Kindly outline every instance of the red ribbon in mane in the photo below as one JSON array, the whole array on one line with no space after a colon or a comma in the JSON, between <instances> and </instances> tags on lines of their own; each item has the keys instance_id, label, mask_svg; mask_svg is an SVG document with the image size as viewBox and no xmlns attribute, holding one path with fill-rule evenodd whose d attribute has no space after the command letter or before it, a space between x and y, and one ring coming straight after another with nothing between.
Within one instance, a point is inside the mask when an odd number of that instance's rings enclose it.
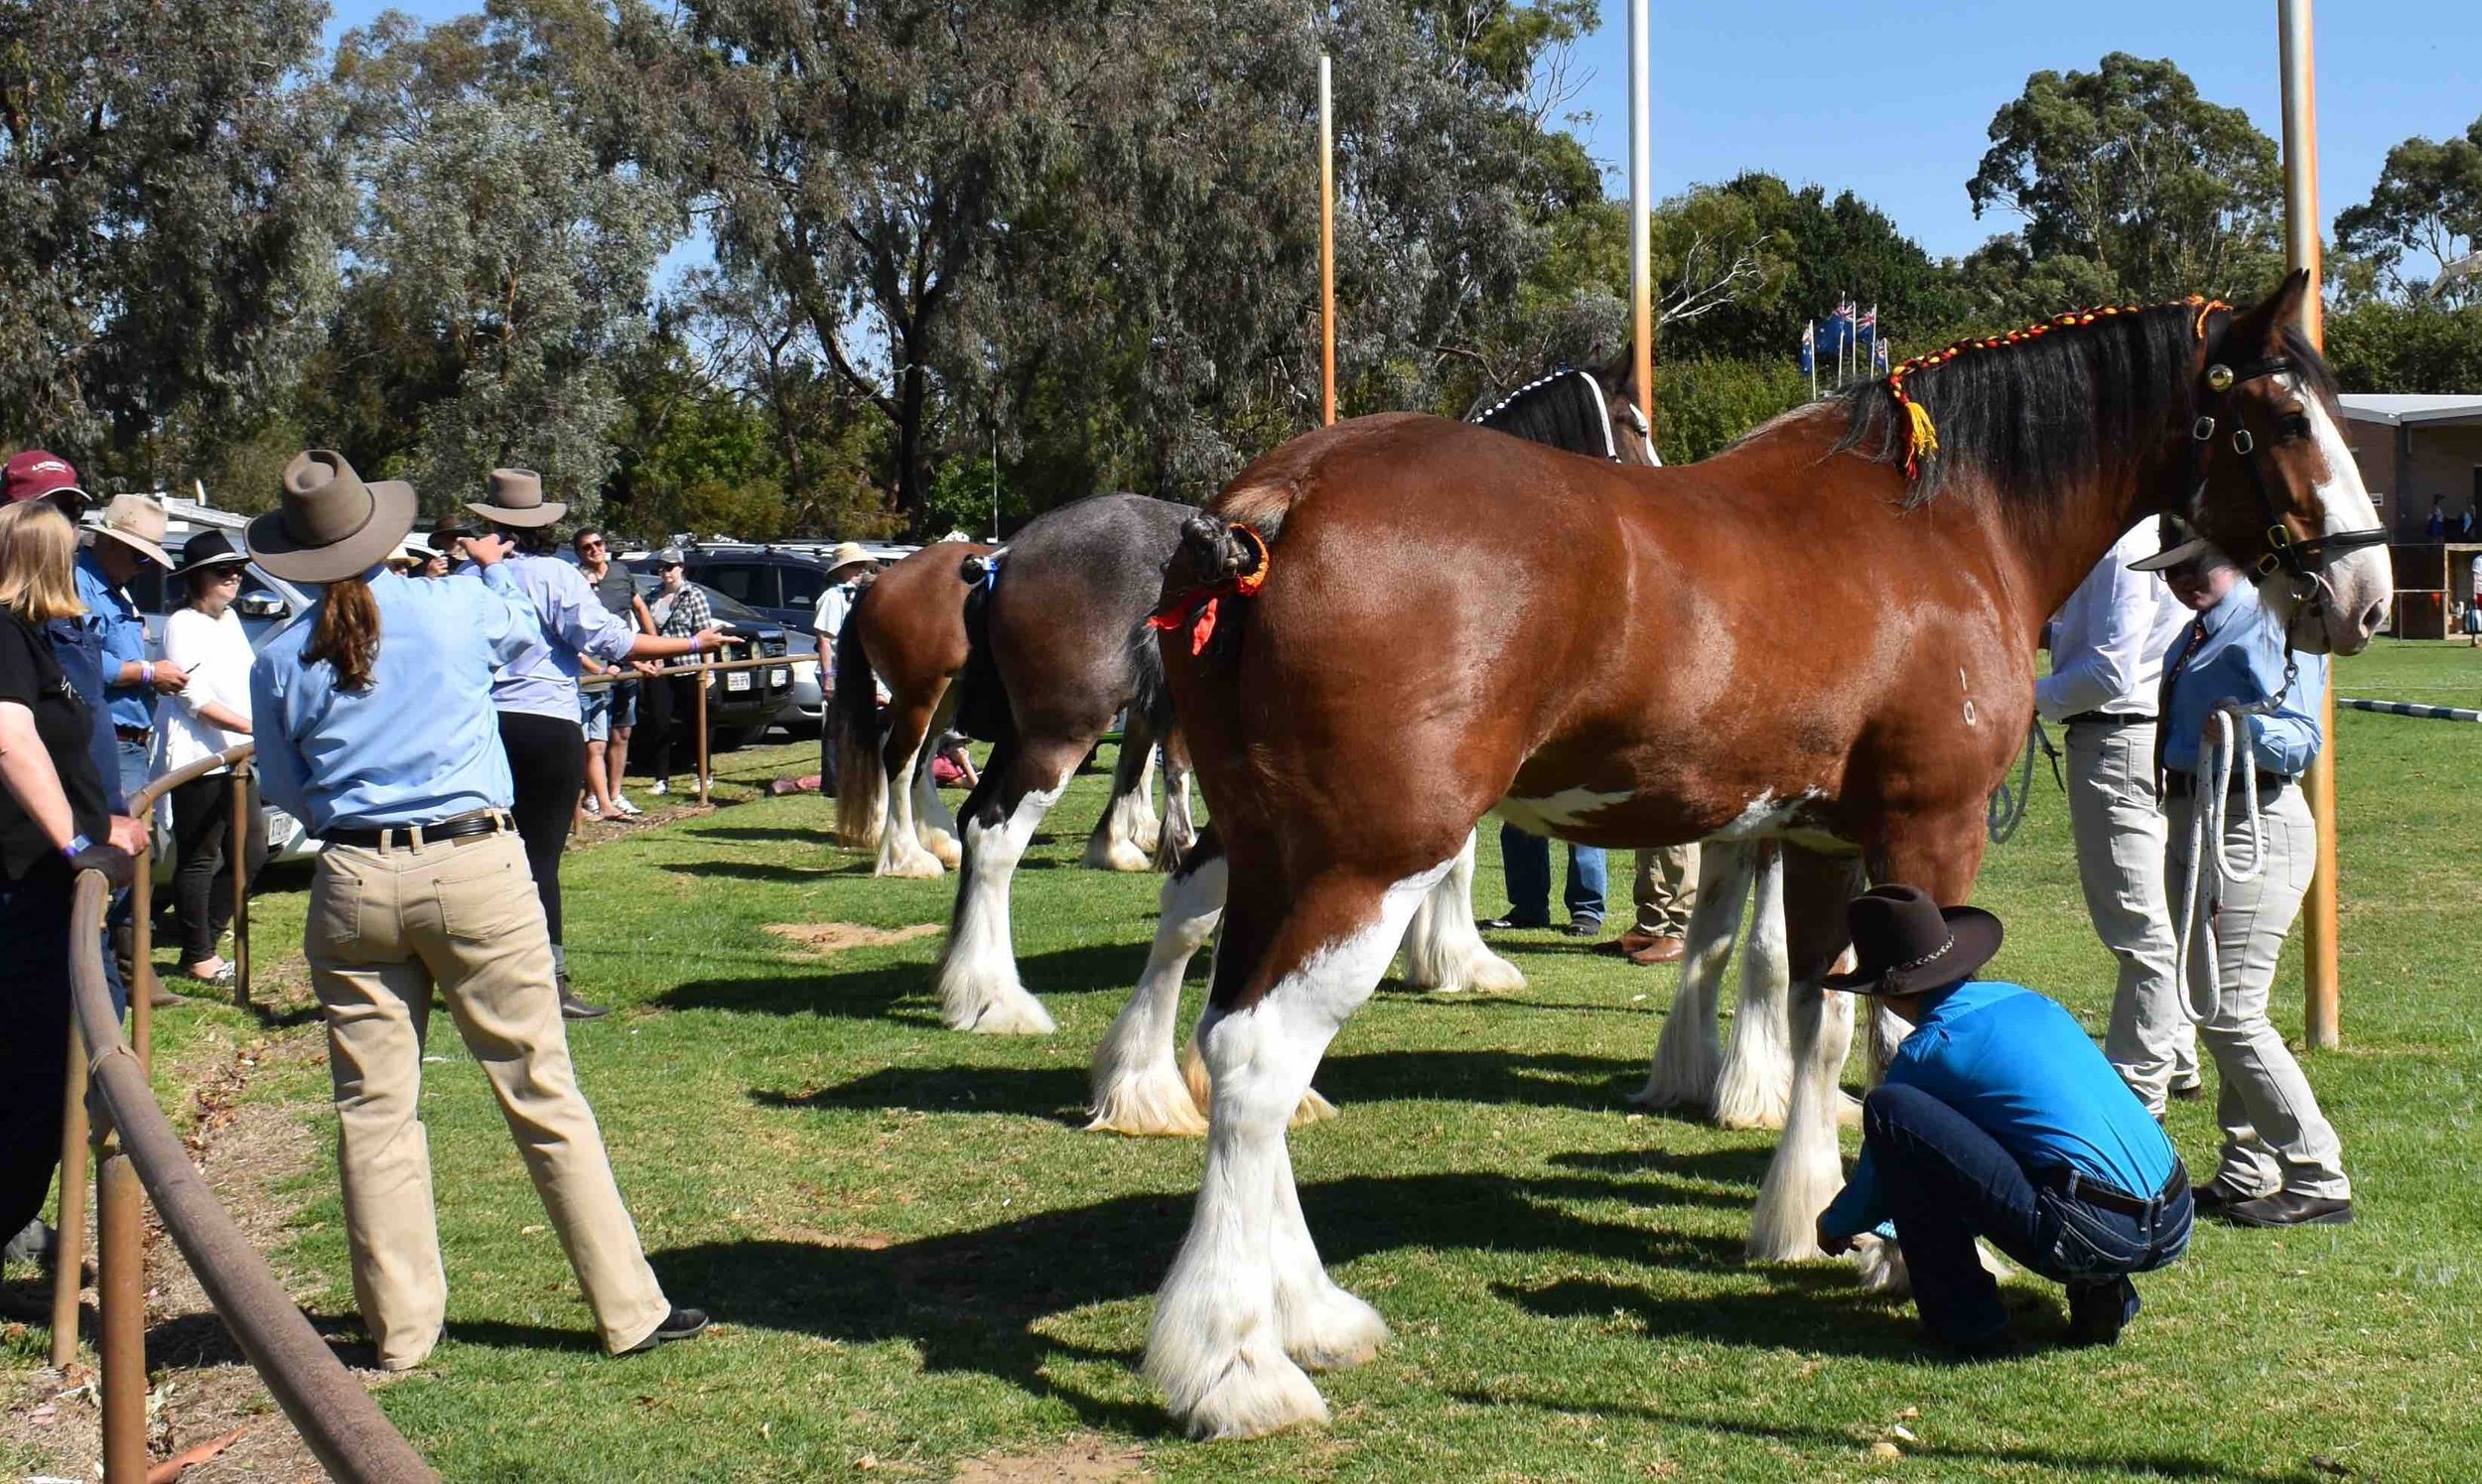
<instances>
[{"instance_id":1,"label":"red ribbon in mane","mask_svg":"<svg viewBox=\"0 0 2482 1484\"><path fill-rule=\"evenodd\" d=\"M1220 599L1225 596L1252 597L1264 586L1271 563L1267 542L1253 527L1242 523L1235 523L1229 528L1249 549L1256 561L1250 571L1187 590L1162 604L1147 621L1150 628L1168 633L1188 626L1191 634L1190 651L1193 657L1201 653L1211 638L1216 625Z\"/></svg>"}]
</instances>

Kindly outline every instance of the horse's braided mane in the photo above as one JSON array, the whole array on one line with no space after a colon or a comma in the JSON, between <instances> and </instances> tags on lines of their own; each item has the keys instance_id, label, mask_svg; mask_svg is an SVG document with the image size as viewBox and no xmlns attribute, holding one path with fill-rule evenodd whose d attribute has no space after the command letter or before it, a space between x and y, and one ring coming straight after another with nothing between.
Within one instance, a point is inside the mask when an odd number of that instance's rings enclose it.
<instances>
[{"instance_id":1,"label":"horse's braided mane","mask_svg":"<svg viewBox=\"0 0 2482 1484\"><path fill-rule=\"evenodd\" d=\"M1603 459L1616 457L1606 394L1590 372L1566 367L1527 384L1467 418L1470 422L1547 446Z\"/></svg>"},{"instance_id":2,"label":"horse's braided mane","mask_svg":"<svg viewBox=\"0 0 2482 1484\"><path fill-rule=\"evenodd\" d=\"M1905 464L1915 449L1913 404L1935 432L1936 450L1917 459L1906 501L1915 506L1937 497L1951 476L1973 475L2020 502L2047 504L2084 473L2141 457L2176 418L2184 422L2195 416L2194 350L2208 315L2225 307L2197 299L2147 307L2110 307L2068 314L2006 335L1964 340L1841 393L1849 424L1832 452L1857 451L1877 462ZM2297 331L2285 330L2286 346L2305 388L2332 405L2335 385L2323 362Z\"/></svg>"}]
</instances>

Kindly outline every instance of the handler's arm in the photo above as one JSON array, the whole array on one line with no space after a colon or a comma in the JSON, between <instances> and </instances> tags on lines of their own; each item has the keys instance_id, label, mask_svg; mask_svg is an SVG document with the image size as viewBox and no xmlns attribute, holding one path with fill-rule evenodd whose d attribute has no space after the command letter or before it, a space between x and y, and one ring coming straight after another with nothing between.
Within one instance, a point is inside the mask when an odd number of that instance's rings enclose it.
<instances>
[{"instance_id":1,"label":"handler's arm","mask_svg":"<svg viewBox=\"0 0 2482 1484\"><path fill-rule=\"evenodd\" d=\"M67 848L75 836L74 817L56 769L38 734L32 710L17 701L0 701L0 783L55 848Z\"/></svg>"},{"instance_id":2,"label":"handler's arm","mask_svg":"<svg viewBox=\"0 0 2482 1484\"><path fill-rule=\"evenodd\" d=\"M250 672L252 718L261 724L254 732L254 764L262 796L307 825L314 818L307 799L307 766L286 724L286 716L269 657L261 655Z\"/></svg>"}]
</instances>

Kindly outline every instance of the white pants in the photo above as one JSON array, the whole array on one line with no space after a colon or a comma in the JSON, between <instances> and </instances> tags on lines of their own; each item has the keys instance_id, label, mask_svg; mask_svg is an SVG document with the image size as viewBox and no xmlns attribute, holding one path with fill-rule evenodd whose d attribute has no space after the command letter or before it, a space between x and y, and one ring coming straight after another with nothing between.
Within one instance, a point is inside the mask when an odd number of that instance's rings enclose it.
<instances>
[{"instance_id":1,"label":"white pants","mask_svg":"<svg viewBox=\"0 0 2482 1484\"><path fill-rule=\"evenodd\" d=\"M2165 884L2166 827L2151 781L2156 729L2152 723L2122 725L2079 723L2067 728L2067 792L2081 886L2095 931L2118 961L2118 982L2104 1046L2107 1059L2151 1113L2161 1116L2170 1087L2194 1087L2200 1080L2195 1028L2179 1007L2173 981L2175 946Z\"/></svg>"},{"instance_id":2,"label":"white pants","mask_svg":"<svg viewBox=\"0 0 2482 1484\"><path fill-rule=\"evenodd\" d=\"M2263 810L2265 869L2257 880L2242 885L2224 881L2214 931L2220 963L2220 1002L2216 1015L2198 1029L2221 1077L2216 1117L2225 1137L2218 1175L2229 1186L2254 1195L2283 1190L2320 1198L2349 1199L2351 1187L2340 1163L2340 1145L2292 1052L2269 1018L2270 996L2278 958L2313 873L2317 846L2315 825L2298 787L2286 784ZM2178 794L2167 800L2169 833L2168 873L2175 923L2183 920L2193 799ZM2236 798L2226 809L2226 851L2237 864L2248 865L2248 819L2243 800ZM2204 1001L2206 954L2193 948L2189 966L2193 997Z\"/></svg>"}]
</instances>

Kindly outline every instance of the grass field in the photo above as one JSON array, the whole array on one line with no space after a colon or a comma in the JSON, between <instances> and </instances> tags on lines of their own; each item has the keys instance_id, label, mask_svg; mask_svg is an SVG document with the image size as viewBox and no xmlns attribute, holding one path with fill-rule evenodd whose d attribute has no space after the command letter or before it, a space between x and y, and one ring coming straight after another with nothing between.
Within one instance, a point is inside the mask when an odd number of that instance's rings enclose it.
<instances>
[{"instance_id":1,"label":"grass field","mask_svg":"<svg viewBox=\"0 0 2482 1484\"><path fill-rule=\"evenodd\" d=\"M1932 1479L2459 1480L2482 1477L2482 1064L2475 966L2482 929L2482 728L2346 713L2340 727L2346 1048L2306 1058L2357 1182L2358 1225L2270 1236L2202 1224L2186 1261L2141 1282L2147 1308L2115 1351L2038 1350L2000 1364L1959 1369L1917 1350L1909 1307L1859 1296L1844 1266L1744 1267L1739 1242L1770 1141L1625 1110L1676 985L1673 971L1631 970L1545 933L1513 946L1529 988L1508 998L1421 998L1387 986L1341 1034L1317 1080L1344 1115L1293 1138L1305 1209L1333 1273L1387 1315L1396 1336L1369 1367L1323 1379L1332 1427L1240 1445L1181 1441L1134 1370L1157 1286L1185 1226L1201 1146L1078 1133L1087 1056L1141 967L1158 880L1074 869L1103 775L1081 776L1018 879L1018 938L1028 982L1061 1021L1048 1039L980 1039L941 1030L926 989L936 936L811 958L768 926L838 922L892 929L943 920L952 883L873 880L857 856L822 844L829 806L814 796L747 802L585 848L567 866L572 963L583 991L620 1012L572 1031L579 1065L654 1263L674 1297L715 1311L711 1337L620 1363L591 1350L586 1313L477 1070L439 1020L425 1097L451 1281L450 1337L425 1371L380 1392L387 1412L450 1480L800 1480L852 1477L1272 1479ZM280 1257L315 1315L346 1321L351 1309L316 1025L270 1028L204 1005L165 1017L163 1066L189 1067L253 1047L248 1097L316 1154L280 1178ZM2010 925L1998 972L2054 993L2099 1033L2112 974L2082 915L2059 793L2042 779L2022 834L1990 857L1979 897ZM2472 706L2482 697L2482 652L2386 644L2339 669L2344 693ZM2171 1129L2200 1176L2213 1165L2212 1104L2175 1104ZM40 1325L9 1330L0 1382L25 1397L44 1342ZM299 888L262 903L262 952L292 958ZM2012 1283L2024 1331L2061 1333L2056 1288ZM796 770L799 749L726 759L743 776ZM1495 840L1484 830L1480 906L1498 907ZM2286 968L2280 1022L2298 1028L2297 968Z\"/></svg>"}]
</instances>

